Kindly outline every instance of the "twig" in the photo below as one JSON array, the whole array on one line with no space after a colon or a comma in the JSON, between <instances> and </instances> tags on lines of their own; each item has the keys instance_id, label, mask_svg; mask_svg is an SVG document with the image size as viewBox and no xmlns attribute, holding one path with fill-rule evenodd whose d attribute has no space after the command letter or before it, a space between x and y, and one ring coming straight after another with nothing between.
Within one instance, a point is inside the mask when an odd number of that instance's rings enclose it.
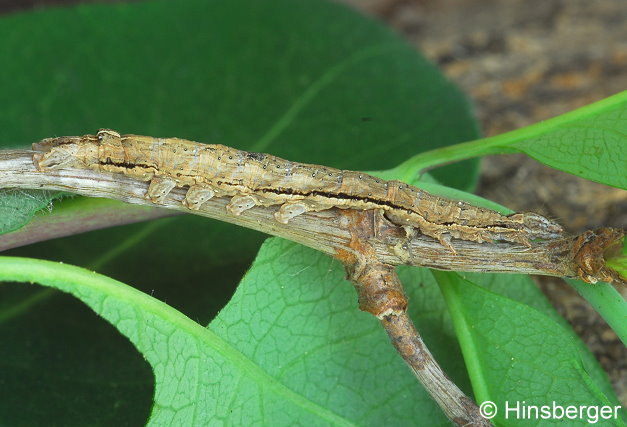
<instances>
[{"instance_id":1,"label":"twig","mask_svg":"<svg viewBox=\"0 0 627 427\"><path fill-rule=\"evenodd\" d=\"M402 229L389 222L373 244L378 259L383 263L391 265L411 265L446 270L482 272L535 274L584 279L590 282L612 278L621 283L623 279L607 271L603 264L595 263L596 272L581 263L591 259L603 259L602 247L618 243L624 234L622 230L608 229L611 233L596 233L605 236L605 245L600 245L587 238L577 240L579 236L566 236L551 241L533 242L531 248L511 243L479 243L453 239L451 243L457 254L445 248L432 238L419 234L408 238ZM228 198L215 198L206 202L199 211L191 211L181 204L186 190L178 187L170 193L161 207L184 213L193 213L250 228L297 242L332 256L348 246L351 237L345 228L339 208L303 214L291 219L288 224L279 224L273 217L276 207L256 207L236 216L227 214L225 207L228 202ZM154 208L154 204L143 197L149 184L121 174L112 174L78 169L52 170L43 173L36 170L32 162L32 152L27 150L0 151L0 188L12 188L54 190L61 190L91 197L102 197ZM0 236L0 250L7 249L9 240L13 246L26 242L25 236L17 239L10 233ZM54 237L54 230L50 230L44 237ZM585 258L576 256L582 253L587 254Z\"/></svg>"},{"instance_id":2,"label":"twig","mask_svg":"<svg viewBox=\"0 0 627 427\"><path fill-rule=\"evenodd\" d=\"M105 199L94 199L100 202L96 203L90 203L88 207L80 203L65 203L61 209L55 209L55 214L51 215L44 211L34 217L19 230L0 236L0 251L61 237L69 236L99 229L151 220L183 214L175 211L144 206L133 205Z\"/></svg>"},{"instance_id":3,"label":"twig","mask_svg":"<svg viewBox=\"0 0 627 427\"><path fill-rule=\"evenodd\" d=\"M456 424L462 426L489 426L493 424L481 416L477 405L458 388L446 375L432 356L407 314L407 300L401 283L393 267L380 262L372 244L377 239L382 227L387 227L381 214L361 211L348 211L341 214L345 218L352 237L348 250L340 254L338 258L344 263L349 278L353 283L358 293L360 309L376 316L381 322L395 348L417 378L449 418Z\"/></svg>"}]
</instances>

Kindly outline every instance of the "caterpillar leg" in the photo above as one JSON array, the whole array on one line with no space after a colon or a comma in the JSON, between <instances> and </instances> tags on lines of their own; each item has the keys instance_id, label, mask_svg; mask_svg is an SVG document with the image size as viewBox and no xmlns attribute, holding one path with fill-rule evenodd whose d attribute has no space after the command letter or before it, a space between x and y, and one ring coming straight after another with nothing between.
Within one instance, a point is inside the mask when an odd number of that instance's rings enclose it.
<instances>
[{"instance_id":1,"label":"caterpillar leg","mask_svg":"<svg viewBox=\"0 0 627 427\"><path fill-rule=\"evenodd\" d=\"M455 255L457 254L456 250L453 247L450 242L451 242L451 238L452 238L450 234L446 232L442 233L438 233L436 236L432 236L437 239L439 243Z\"/></svg>"},{"instance_id":2,"label":"caterpillar leg","mask_svg":"<svg viewBox=\"0 0 627 427\"><path fill-rule=\"evenodd\" d=\"M257 203L257 199L250 195L246 195L242 196L234 196L226 207L227 212L237 216L243 212L254 207Z\"/></svg>"},{"instance_id":3,"label":"caterpillar leg","mask_svg":"<svg viewBox=\"0 0 627 427\"><path fill-rule=\"evenodd\" d=\"M280 223L287 224L290 219L303 213L307 212L311 210L309 205L305 202L301 201L297 201L295 202L289 202L282 204L278 211L274 215L276 220Z\"/></svg>"},{"instance_id":4,"label":"caterpillar leg","mask_svg":"<svg viewBox=\"0 0 627 427\"><path fill-rule=\"evenodd\" d=\"M192 185L187 192L184 199L183 204L187 207L192 210L199 210L202 205L208 200L215 196L215 192L208 188L200 186L196 186Z\"/></svg>"},{"instance_id":5,"label":"caterpillar leg","mask_svg":"<svg viewBox=\"0 0 627 427\"><path fill-rule=\"evenodd\" d=\"M175 181L169 178L165 177L153 177L150 182L148 190L145 197L153 203L162 204L167 196L170 192L176 185Z\"/></svg>"}]
</instances>

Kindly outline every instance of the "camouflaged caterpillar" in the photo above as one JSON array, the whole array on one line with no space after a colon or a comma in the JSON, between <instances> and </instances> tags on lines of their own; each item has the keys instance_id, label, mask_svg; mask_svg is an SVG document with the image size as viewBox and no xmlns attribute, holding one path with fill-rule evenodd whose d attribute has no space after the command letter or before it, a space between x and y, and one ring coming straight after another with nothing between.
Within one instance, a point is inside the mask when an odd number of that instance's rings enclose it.
<instances>
[{"instance_id":1,"label":"camouflaged caterpillar","mask_svg":"<svg viewBox=\"0 0 627 427\"><path fill-rule=\"evenodd\" d=\"M366 210L381 209L389 220L411 233L416 229L425 235L435 238L445 247L455 252L450 243L451 238L477 242L508 241L530 246L529 239L538 238L553 239L563 232L561 226L535 213L519 213L506 216L491 210L474 206L465 202L437 196L399 181L386 181L363 173L289 161L271 155L243 151L221 145L204 144L175 138L157 138L135 135L121 135L113 130L102 129L95 135L49 138L33 145L35 167L41 171L57 168L79 168L125 174L137 179L150 182L146 197L154 203L160 204L174 187L189 187L183 203L191 210L198 210L204 202L214 197L232 197L226 208L230 214L237 215L256 206L280 206L274 215L278 222L287 223L291 218L309 211L319 211L333 208Z\"/></svg>"}]
</instances>

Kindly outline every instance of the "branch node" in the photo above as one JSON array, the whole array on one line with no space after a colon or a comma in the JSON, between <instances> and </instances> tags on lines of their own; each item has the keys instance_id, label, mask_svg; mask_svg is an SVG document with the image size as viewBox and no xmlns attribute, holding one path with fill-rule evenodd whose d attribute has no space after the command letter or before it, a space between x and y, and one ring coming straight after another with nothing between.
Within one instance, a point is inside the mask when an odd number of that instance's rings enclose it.
<instances>
[{"instance_id":1,"label":"branch node","mask_svg":"<svg viewBox=\"0 0 627 427\"><path fill-rule=\"evenodd\" d=\"M380 233L382 215L375 211L364 211L346 210L339 213L345 218L343 222L350 233L351 238L344 252L339 252L336 257L344 263L347 273L347 277L354 285L358 294L359 308L381 319L385 316L401 314L407 310L407 300L402 285L398 279L393 266L383 263L379 260L372 242ZM346 256L349 252L353 256Z\"/></svg>"},{"instance_id":2,"label":"branch node","mask_svg":"<svg viewBox=\"0 0 627 427\"><path fill-rule=\"evenodd\" d=\"M620 274L606 265L606 258L611 256L621 249L625 231L621 229L611 228L600 228L595 230L589 230L575 237L572 245L571 254L579 278L588 283L595 283L602 281L609 283L620 283L627 284L627 280L619 275Z\"/></svg>"},{"instance_id":3,"label":"branch node","mask_svg":"<svg viewBox=\"0 0 627 427\"><path fill-rule=\"evenodd\" d=\"M490 422L482 417L476 404L469 398L446 376L429 351L407 314L407 298L399 278L393 266L382 262L377 255L374 244L377 240L384 239L392 233L402 234L402 230L394 229L379 211L365 211L348 210L339 212L342 224L349 231L351 238L346 247L336 253L336 257L344 263L347 273L347 278L352 281L357 291L360 309L376 316L381 322L393 345L417 378L446 414L455 424L462 426L490 426Z\"/></svg>"}]
</instances>

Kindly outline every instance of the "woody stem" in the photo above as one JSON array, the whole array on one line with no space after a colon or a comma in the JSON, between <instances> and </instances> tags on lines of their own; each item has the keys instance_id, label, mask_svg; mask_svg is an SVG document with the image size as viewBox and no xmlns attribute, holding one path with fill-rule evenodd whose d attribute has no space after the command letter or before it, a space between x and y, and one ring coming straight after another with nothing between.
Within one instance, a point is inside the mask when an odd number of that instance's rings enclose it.
<instances>
[{"instance_id":1,"label":"woody stem","mask_svg":"<svg viewBox=\"0 0 627 427\"><path fill-rule=\"evenodd\" d=\"M446 375L433 357L407 314L407 301L400 281L393 267L378 262L370 257L367 250L358 254L356 263L346 265L349 276L358 291L360 308L378 317L387 333L392 344L416 377L451 421L460 426L488 426L493 425L480 415L479 409L473 400L465 395Z\"/></svg>"}]
</instances>

